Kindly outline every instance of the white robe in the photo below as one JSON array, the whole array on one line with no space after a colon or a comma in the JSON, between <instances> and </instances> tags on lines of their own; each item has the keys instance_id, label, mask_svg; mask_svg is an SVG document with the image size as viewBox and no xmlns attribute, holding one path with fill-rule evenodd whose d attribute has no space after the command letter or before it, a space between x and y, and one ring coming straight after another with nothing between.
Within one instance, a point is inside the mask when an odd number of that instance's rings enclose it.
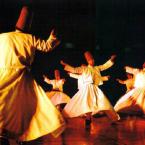
<instances>
[{"instance_id":1,"label":"white robe","mask_svg":"<svg viewBox=\"0 0 145 145\"><path fill-rule=\"evenodd\" d=\"M99 84L102 83L102 82L100 71L100 67L101 69L102 70L104 70L112 66L113 63L110 61L108 61L107 64L101 66L101 67L94 66L96 67L89 66L85 67L74 68L70 66L66 66L64 69L73 73L77 73L76 72L80 73L82 72L83 85L79 91L75 94L65 107L63 111L63 113L65 116L66 117L75 117L83 115L87 113L92 113L92 115L93 115L100 112L100 111L104 111L111 120L114 121L119 120L119 116L118 115L114 110L111 104L107 98L104 94L98 87Z\"/></svg>"},{"instance_id":2,"label":"white robe","mask_svg":"<svg viewBox=\"0 0 145 145\"><path fill-rule=\"evenodd\" d=\"M141 69L136 69L129 67L127 67L126 70L129 73L131 73L136 76L135 77L134 88L128 92L118 100L114 107L117 112L128 113L133 113L131 114L136 113L134 114L140 113L144 113L145 115L145 69L139 70Z\"/></svg>"},{"instance_id":3,"label":"white robe","mask_svg":"<svg viewBox=\"0 0 145 145\"><path fill-rule=\"evenodd\" d=\"M103 84L103 80L100 72L105 70L109 68L113 65L113 62L110 60L107 61L107 62L102 65L92 67L94 68L92 69L90 69L89 68L85 66L77 67L75 68L69 65L66 65L64 69L64 70L68 71L74 74L82 74L85 70L85 74L83 78L84 80L88 80L92 82L96 85L101 85ZM87 68L89 69L85 69ZM85 79L86 78L88 79Z\"/></svg>"},{"instance_id":4,"label":"white robe","mask_svg":"<svg viewBox=\"0 0 145 145\"><path fill-rule=\"evenodd\" d=\"M63 104L64 103L68 103L68 102L70 99L70 97L63 92L63 86L64 82L61 78L60 80L52 80L46 81L47 83L52 85L53 87L52 91L48 92L46 92L46 93L48 97L49 98L50 98L53 104L56 105Z\"/></svg>"},{"instance_id":5,"label":"white robe","mask_svg":"<svg viewBox=\"0 0 145 145\"><path fill-rule=\"evenodd\" d=\"M17 138L23 141L33 140L41 136L51 133L56 136L60 134L64 130L65 124L63 117L47 97L45 93L42 88L38 85L31 75L29 71L29 67L30 67L33 61L36 48L42 51L47 52L51 51L54 47L55 40L51 35L47 41L38 39L30 34L26 34L19 31L12 32L0 34L0 130L4 132L7 136Z\"/></svg>"},{"instance_id":6,"label":"white robe","mask_svg":"<svg viewBox=\"0 0 145 145\"><path fill-rule=\"evenodd\" d=\"M82 75L81 75L70 73L70 75L69 73L70 77L77 79L78 85L78 90L80 90L83 85L84 84Z\"/></svg>"},{"instance_id":7,"label":"white robe","mask_svg":"<svg viewBox=\"0 0 145 145\"><path fill-rule=\"evenodd\" d=\"M80 90L84 83L82 75L78 74L69 73L69 76L78 80L77 83L78 81L78 90ZM108 76L104 76L100 78L102 78L102 81L108 81ZM102 82L99 84L102 85L104 83Z\"/></svg>"}]
</instances>

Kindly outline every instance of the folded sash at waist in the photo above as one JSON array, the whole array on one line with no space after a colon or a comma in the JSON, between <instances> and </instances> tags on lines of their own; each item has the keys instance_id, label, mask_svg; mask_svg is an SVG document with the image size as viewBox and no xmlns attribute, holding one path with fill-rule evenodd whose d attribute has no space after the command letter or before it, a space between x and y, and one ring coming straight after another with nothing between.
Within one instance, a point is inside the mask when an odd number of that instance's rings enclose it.
<instances>
[{"instance_id":1,"label":"folded sash at waist","mask_svg":"<svg viewBox=\"0 0 145 145\"><path fill-rule=\"evenodd\" d=\"M52 91L54 91L63 92L58 89L52 89Z\"/></svg>"}]
</instances>

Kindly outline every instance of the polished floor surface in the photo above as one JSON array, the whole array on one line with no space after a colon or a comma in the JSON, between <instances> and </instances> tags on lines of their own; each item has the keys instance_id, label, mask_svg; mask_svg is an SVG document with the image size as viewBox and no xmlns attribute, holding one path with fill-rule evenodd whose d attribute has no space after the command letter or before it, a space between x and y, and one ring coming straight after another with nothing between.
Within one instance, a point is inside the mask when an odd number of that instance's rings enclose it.
<instances>
[{"instance_id":1,"label":"polished floor surface","mask_svg":"<svg viewBox=\"0 0 145 145\"><path fill-rule=\"evenodd\" d=\"M117 124L113 125L110 122L107 117L103 116L99 117L93 118L90 129L85 129L84 120L83 118L75 118L67 120L67 127L65 131L60 137L56 138L54 138L50 136L45 136L42 138L26 143L26 145L145 145L145 119L144 117L130 116L123 117ZM11 145L16 145L15 141L11 141Z\"/></svg>"}]
</instances>

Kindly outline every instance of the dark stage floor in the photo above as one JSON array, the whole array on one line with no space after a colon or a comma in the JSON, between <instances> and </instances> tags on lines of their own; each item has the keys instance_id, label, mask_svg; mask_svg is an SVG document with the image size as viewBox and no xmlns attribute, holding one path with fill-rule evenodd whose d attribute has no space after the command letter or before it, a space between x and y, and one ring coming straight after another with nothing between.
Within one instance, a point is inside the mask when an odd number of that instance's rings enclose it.
<instances>
[{"instance_id":1,"label":"dark stage floor","mask_svg":"<svg viewBox=\"0 0 145 145\"><path fill-rule=\"evenodd\" d=\"M75 118L67 120L67 127L64 133L59 137L55 139L54 138L50 136L46 136L35 141L29 142L26 144L31 145L145 145L145 119L144 117L130 116L124 117L115 125L111 125L107 117L104 116L102 117L93 118L93 122L92 122L90 130L86 130L84 124L84 119L82 118ZM11 145L16 145L15 141L11 141Z\"/></svg>"}]
</instances>

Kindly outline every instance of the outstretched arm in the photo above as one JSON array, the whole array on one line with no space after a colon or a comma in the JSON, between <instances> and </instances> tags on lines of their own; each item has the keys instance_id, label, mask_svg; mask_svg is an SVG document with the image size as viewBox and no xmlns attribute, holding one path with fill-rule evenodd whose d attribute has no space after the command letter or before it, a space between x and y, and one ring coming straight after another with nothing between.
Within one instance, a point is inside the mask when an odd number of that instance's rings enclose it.
<instances>
[{"instance_id":1,"label":"outstretched arm","mask_svg":"<svg viewBox=\"0 0 145 145\"><path fill-rule=\"evenodd\" d=\"M49 84L51 84L51 81L47 76L43 75L44 81Z\"/></svg>"},{"instance_id":2,"label":"outstretched arm","mask_svg":"<svg viewBox=\"0 0 145 145\"><path fill-rule=\"evenodd\" d=\"M116 55L112 55L110 59L105 63L103 65L99 65L98 67L100 70L101 71L105 70L111 67L114 63L114 61L116 57Z\"/></svg>"},{"instance_id":3,"label":"outstretched arm","mask_svg":"<svg viewBox=\"0 0 145 145\"><path fill-rule=\"evenodd\" d=\"M137 74L139 71L139 69L130 67L129 66L125 66L126 73L127 72L133 74Z\"/></svg>"},{"instance_id":4,"label":"outstretched arm","mask_svg":"<svg viewBox=\"0 0 145 145\"><path fill-rule=\"evenodd\" d=\"M69 73L69 76L73 78L78 79L80 75L71 73Z\"/></svg>"},{"instance_id":5,"label":"outstretched arm","mask_svg":"<svg viewBox=\"0 0 145 145\"><path fill-rule=\"evenodd\" d=\"M60 62L61 66L62 64L64 67L69 64L65 63L62 59Z\"/></svg>"},{"instance_id":6,"label":"outstretched arm","mask_svg":"<svg viewBox=\"0 0 145 145\"><path fill-rule=\"evenodd\" d=\"M83 67L74 67L66 63L62 60L61 59L60 64L63 65L65 71L66 71L76 74L82 74L83 70Z\"/></svg>"},{"instance_id":7,"label":"outstretched arm","mask_svg":"<svg viewBox=\"0 0 145 145\"><path fill-rule=\"evenodd\" d=\"M117 56L114 54L113 54L110 59L114 64L114 62Z\"/></svg>"},{"instance_id":8,"label":"outstretched arm","mask_svg":"<svg viewBox=\"0 0 145 145\"><path fill-rule=\"evenodd\" d=\"M118 79L115 80L121 84L125 84L125 81Z\"/></svg>"},{"instance_id":9,"label":"outstretched arm","mask_svg":"<svg viewBox=\"0 0 145 145\"><path fill-rule=\"evenodd\" d=\"M51 51L52 50L60 44L60 39L59 41L56 35L55 29L53 29L50 34L49 38L45 41L45 40L38 39L34 36L32 36L33 46L39 50L45 52Z\"/></svg>"},{"instance_id":10,"label":"outstretched arm","mask_svg":"<svg viewBox=\"0 0 145 145\"><path fill-rule=\"evenodd\" d=\"M106 75L108 76L104 76L100 77L102 78L102 81L108 81L110 79L110 75Z\"/></svg>"}]
</instances>

